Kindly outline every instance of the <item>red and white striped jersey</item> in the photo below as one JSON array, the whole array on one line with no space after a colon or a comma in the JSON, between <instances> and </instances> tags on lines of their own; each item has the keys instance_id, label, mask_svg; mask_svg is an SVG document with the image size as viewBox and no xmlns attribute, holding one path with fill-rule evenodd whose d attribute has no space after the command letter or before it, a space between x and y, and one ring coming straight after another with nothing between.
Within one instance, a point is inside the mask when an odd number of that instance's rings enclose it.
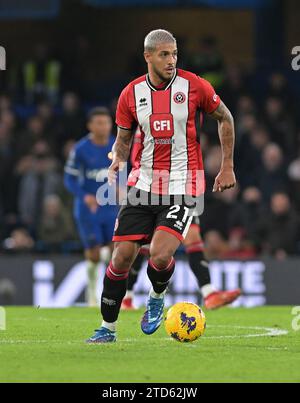
<instances>
[{"instance_id":1,"label":"red and white striped jersey","mask_svg":"<svg viewBox=\"0 0 300 403\"><path fill-rule=\"evenodd\" d=\"M116 115L116 123L120 128L132 130L135 121L141 134L135 136L134 142L139 145L134 152L133 161L133 168L128 178L128 185L136 187L145 191L160 194L185 194L197 196L205 192L204 177L202 155L200 145L197 139L196 124L196 114L199 110L210 114L220 105L220 99L209 82L190 72L178 69L173 78L163 89L154 87L151 83L148 75L144 75L129 83L124 89L119 97Z\"/></svg>"}]
</instances>

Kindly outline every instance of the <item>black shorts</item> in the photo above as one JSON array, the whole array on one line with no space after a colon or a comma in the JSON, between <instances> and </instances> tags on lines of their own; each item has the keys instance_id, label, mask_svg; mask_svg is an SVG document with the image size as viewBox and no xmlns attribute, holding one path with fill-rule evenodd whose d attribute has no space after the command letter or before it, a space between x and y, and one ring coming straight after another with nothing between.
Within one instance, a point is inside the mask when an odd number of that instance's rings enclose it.
<instances>
[{"instance_id":1,"label":"black shorts","mask_svg":"<svg viewBox=\"0 0 300 403\"><path fill-rule=\"evenodd\" d=\"M116 222L113 238L113 242L124 241L136 241L141 244L146 244L150 242L155 231L162 230L170 233L177 237L182 242L186 235L193 219L193 215L194 207L191 203L187 203L183 200L179 203L176 196L171 196L168 205L163 204L161 198L158 204L150 204L149 199L151 194L135 188L130 188L128 195L133 190L139 194L144 194L147 203L135 205L127 197L126 202L120 209Z\"/></svg>"}]
</instances>

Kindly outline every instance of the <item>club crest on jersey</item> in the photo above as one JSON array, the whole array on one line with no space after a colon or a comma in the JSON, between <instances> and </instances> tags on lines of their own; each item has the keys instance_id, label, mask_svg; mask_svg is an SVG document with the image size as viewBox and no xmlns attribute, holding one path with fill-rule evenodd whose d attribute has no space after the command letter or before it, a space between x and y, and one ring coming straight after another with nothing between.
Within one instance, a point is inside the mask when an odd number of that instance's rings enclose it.
<instances>
[{"instance_id":1,"label":"club crest on jersey","mask_svg":"<svg viewBox=\"0 0 300 403\"><path fill-rule=\"evenodd\" d=\"M186 99L186 97L184 93L182 92L176 92L173 97L174 102L178 104L184 103Z\"/></svg>"}]
</instances>

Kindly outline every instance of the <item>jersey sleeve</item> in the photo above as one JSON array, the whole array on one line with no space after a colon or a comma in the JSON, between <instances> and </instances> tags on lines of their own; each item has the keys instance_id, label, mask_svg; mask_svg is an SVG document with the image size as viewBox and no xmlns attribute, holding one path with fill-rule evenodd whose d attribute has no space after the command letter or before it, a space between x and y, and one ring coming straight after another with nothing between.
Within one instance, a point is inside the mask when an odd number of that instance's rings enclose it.
<instances>
[{"instance_id":1,"label":"jersey sleeve","mask_svg":"<svg viewBox=\"0 0 300 403\"><path fill-rule=\"evenodd\" d=\"M216 94L215 90L211 84L206 80L198 76L197 77L198 81L197 83L198 95L199 107L207 113L211 113L215 111L219 105L221 101L219 96Z\"/></svg>"},{"instance_id":2,"label":"jersey sleeve","mask_svg":"<svg viewBox=\"0 0 300 403\"><path fill-rule=\"evenodd\" d=\"M68 158L65 165L65 172L71 175L78 177L80 172L81 165L80 158L80 154L78 149L75 145L75 147L73 147L69 154Z\"/></svg>"},{"instance_id":3,"label":"jersey sleeve","mask_svg":"<svg viewBox=\"0 0 300 403\"><path fill-rule=\"evenodd\" d=\"M116 113L116 123L119 127L124 129L131 130L135 119L129 105L129 92L131 87L127 85L123 90L118 100L117 108Z\"/></svg>"},{"instance_id":4,"label":"jersey sleeve","mask_svg":"<svg viewBox=\"0 0 300 403\"><path fill-rule=\"evenodd\" d=\"M64 183L66 188L75 196L80 198L84 198L87 193L82 189L79 178L81 165L79 153L75 146L71 151L67 161L64 168Z\"/></svg>"}]
</instances>

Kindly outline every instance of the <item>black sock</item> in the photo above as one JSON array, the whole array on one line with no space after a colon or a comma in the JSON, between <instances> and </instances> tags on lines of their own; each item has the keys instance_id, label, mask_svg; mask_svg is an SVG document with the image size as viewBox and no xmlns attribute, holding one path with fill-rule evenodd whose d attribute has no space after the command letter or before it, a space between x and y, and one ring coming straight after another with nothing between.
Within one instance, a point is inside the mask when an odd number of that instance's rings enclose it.
<instances>
[{"instance_id":1,"label":"black sock","mask_svg":"<svg viewBox=\"0 0 300 403\"><path fill-rule=\"evenodd\" d=\"M153 288L154 291L159 294L165 291L172 276L175 268L175 261L173 257L172 259L166 268L162 269L159 269L149 260L148 264L147 273L150 280L152 284Z\"/></svg>"},{"instance_id":2,"label":"black sock","mask_svg":"<svg viewBox=\"0 0 300 403\"><path fill-rule=\"evenodd\" d=\"M116 321L118 317L122 301L126 293L128 272L123 270L121 271L114 268L110 262L105 274L104 281L103 290L101 298L101 313L104 321L111 323Z\"/></svg>"},{"instance_id":3,"label":"black sock","mask_svg":"<svg viewBox=\"0 0 300 403\"><path fill-rule=\"evenodd\" d=\"M127 289L128 291L132 291L135 284L137 280L139 272L140 272L145 255L139 253L136 258L133 264L132 265L130 272L129 272Z\"/></svg>"},{"instance_id":4,"label":"black sock","mask_svg":"<svg viewBox=\"0 0 300 403\"><path fill-rule=\"evenodd\" d=\"M204 251L193 251L189 252L187 249L187 254L189 262L189 264L198 282L199 288L211 283L210 273L209 270L208 263L205 258L203 252Z\"/></svg>"}]
</instances>

